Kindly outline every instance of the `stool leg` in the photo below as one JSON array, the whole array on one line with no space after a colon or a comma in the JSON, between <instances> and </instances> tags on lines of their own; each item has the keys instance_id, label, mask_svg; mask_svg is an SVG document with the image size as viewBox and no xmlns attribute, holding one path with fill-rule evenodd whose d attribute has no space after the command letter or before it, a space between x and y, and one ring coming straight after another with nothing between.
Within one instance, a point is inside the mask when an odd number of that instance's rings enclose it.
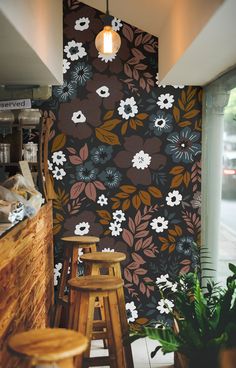
<instances>
[{"instance_id":1,"label":"stool leg","mask_svg":"<svg viewBox=\"0 0 236 368\"><path fill-rule=\"evenodd\" d=\"M105 314L103 299L102 297L98 297L99 311L99 317L101 320L105 320L106 319ZM87 266L91 269L87 269L88 274L95 275L99 275L100 273L100 268L98 264L93 263L89 266ZM108 347L106 339L103 339L103 345L104 349L107 349Z\"/></svg>"},{"instance_id":2,"label":"stool leg","mask_svg":"<svg viewBox=\"0 0 236 368\"><path fill-rule=\"evenodd\" d=\"M126 313L125 304L125 300L123 287L122 287L117 290L118 303L120 318L121 321L123 342L125 358L126 366L128 368L134 368L131 345L129 341L129 330ZM116 266L115 264L114 272L116 276L122 278L120 266L118 263Z\"/></svg>"},{"instance_id":3,"label":"stool leg","mask_svg":"<svg viewBox=\"0 0 236 368\"><path fill-rule=\"evenodd\" d=\"M84 354L78 357L76 357L76 368L80 368L82 367L83 357L87 359L90 355L90 350L92 337L93 325L94 316L95 300L95 296L91 295L91 293L86 292L82 292L80 295L79 301L77 298L77 300L74 312L75 320L77 320L78 321L73 324L73 329L81 333L87 337L89 341L88 343L88 347ZM76 316L77 312L79 314Z\"/></svg>"},{"instance_id":4,"label":"stool leg","mask_svg":"<svg viewBox=\"0 0 236 368\"><path fill-rule=\"evenodd\" d=\"M109 308L111 319L112 325L113 337L115 345L115 351L117 366L119 368L123 368L125 367L124 360L123 350L121 324L119 313L119 311L118 300L116 291L112 291L111 293L110 291L108 298L109 304Z\"/></svg>"},{"instance_id":5,"label":"stool leg","mask_svg":"<svg viewBox=\"0 0 236 368\"><path fill-rule=\"evenodd\" d=\"M115 352L114 348L114 344L113 337L111 320L109 306L108 299L109 298L105 297L103 298L103 302L105 314L106 328L107 332L108 348L110 360L111 368L117 368Z\"/></svg>"},{"instance_id":6,"label":"stool leg","mask_svg":"<svg viewBox=\"0 0 236 368\"><path fill-rule=\"evenodd\" d=\"M73 289L70 289L69 294L69 309L68 328L70 329L74 329L75 331L78 325L79 312L80 300L80 294L75 292Z\"/></svg>"},{"instance_id":7,"label":"stool leg","mask_svg":"<svg viewBox=\"0 0 236 368\"><path fill-rule=\"evenodd\" d=\"M77 273L78 269L78 248L74 247L73 246L72 252L71 263L71 267L70 278L74 278L76 277L78 272Z\"/></svg>"},{"instance_id":8,"label":"stool leg","mask_svg":"<svg viewBox=\"0 0 236 368\"><path fill-rule=\"evenodd\" d=\"M91 244L90 249L91 254L92 253L97 251L97 247L96 244Z\"/></svg>"},{"instance_id":9,"label":"stool leg","mask_svg":"<svg viewBox=\"0 0 236 368\"><path fill-rule=\"evenodd\" d=\"M67 246L66 246L64 254L64 257L62 271L59 283L58 299L56 305L54 321L54 327L59 327L61 318L62 307L61 300L64 297L65 293L65 289L67 281L67 276L69 267L70 251L69 247Z\"/></svg>"}]
</instances>

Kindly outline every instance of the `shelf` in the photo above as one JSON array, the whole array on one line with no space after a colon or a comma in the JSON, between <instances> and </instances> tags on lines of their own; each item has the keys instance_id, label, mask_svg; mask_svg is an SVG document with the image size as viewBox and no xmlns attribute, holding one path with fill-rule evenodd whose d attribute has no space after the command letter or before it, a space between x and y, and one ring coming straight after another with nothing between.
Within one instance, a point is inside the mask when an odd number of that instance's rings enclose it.
<instances>
[{"instance_id":1,"label":"shelf","mask_svg":"<svg viewBox=\"0 0 236 368\"><path fill-rule=\"evenodd\" d=\"M11 162L7 163L0 163L0 166L4 167L8 166L9 167L19 166L19 162ZM38 162L28 162L29 166L37 166L38 164Z\"/></svg>"}]
</instances>

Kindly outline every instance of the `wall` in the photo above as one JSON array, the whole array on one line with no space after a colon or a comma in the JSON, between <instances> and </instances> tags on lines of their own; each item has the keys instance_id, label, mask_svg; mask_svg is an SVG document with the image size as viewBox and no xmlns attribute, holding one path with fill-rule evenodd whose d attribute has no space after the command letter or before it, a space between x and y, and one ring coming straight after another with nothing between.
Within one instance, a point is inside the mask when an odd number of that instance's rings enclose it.
<instances>
[{"instance_id":1,"label":"wall","mask_svg":"<svg viewBox=\"0 0 236 368\"><path fill-rule=\"evenodd\" d=\"M177 2L174 2L165 23L164 23L159 36L160 40L160 49L159 64L161 73L160 78L168 80L168 74L175 65L184 55L193 42L207 25L212 16L213 16L224 2L224 0L181 0ZM178 79L178 74L174 76ZM189 80L189 75L186 80ZM180 76L183 78L184 74Z\"/></svg>"},{"instance_id":2,"label":"wall","mask_svg":"<svg viewBox=\"0 0 236 368\"><path fill-rule=\"evenodd\" d=\"M199 241L201 228L200 221L200 173L201 129L201 89L193 87L158 85L157 64L158 39L126 23L113 20L113 26L118 29L122 39L122 46L118 53L108 60L99 55L94 46L95 36L102 27L102 14L81 3L64 2L64 86L54 87L53 98L42 107L45 116L50 115L55 121L51 135L51 152L49 158L49 164L58 198L54 203L55 263L55 285L57 285L61 269L62 252L63 248L60 239L63 235L84 234L101 236L100 250L121 251L126 253L127 258L123 265L123 271L129 321L134 321L137 317L162 318L157 312L157 300L152 286L147 284L159 275L168 273L175 278L179 273L193 270L197 262L197 255L192 245L192 241Z\"/></svg>"},{"instance_id":3,"label":"wall","mask_svg":"<svg viewBox=\"0 0 236 368\"><path fill-rule=\"evenodd\" d=\"M62 84L63 78L61 69L62 47L62 1L54 0L46 1L48 0L6 0L8 1L0 0L0 15L1 29L0 40L1 44L0 59L0 84L38 84L42 85L55 84Z\"/></svg>"}]
</instances>

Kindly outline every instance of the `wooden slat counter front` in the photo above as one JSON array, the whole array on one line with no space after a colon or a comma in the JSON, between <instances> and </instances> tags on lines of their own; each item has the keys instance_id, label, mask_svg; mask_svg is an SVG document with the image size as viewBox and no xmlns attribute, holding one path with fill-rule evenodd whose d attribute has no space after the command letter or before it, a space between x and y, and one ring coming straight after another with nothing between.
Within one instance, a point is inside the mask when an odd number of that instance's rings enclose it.
<instances>
[{"instance_id":1,"label":"wooden slat counter front","mask_svg":"<svg viewBox=\"0 0 236 368\"><path fill-rule=\"evenodd\" d=\"M19 367L15 359L11 359L6 347L6 342L9 336L17 332L37 328L49 326L52 313L54 293L53 292L53 246L52 223L52 205L50 201L42 207L39 212L34 218L25 220L17 225L0 238L0 368L10 368Z\"/></svg>"}]
</instances>

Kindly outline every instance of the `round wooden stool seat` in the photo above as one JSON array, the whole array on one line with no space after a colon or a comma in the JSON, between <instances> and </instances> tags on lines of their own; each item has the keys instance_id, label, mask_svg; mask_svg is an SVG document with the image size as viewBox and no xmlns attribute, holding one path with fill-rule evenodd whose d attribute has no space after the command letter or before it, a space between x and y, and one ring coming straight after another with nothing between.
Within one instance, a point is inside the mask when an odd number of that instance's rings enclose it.
<instances>
[{"instance_id":1,"label":"round wooden stool seat","mask_svg":"<svg viewBox=\"0 0 236 368\"><path fill-rule=\"evenodd\" d=\"M103 264L109 263L107 264L113 263L117 263L121 262L126 259L126 255L124 253L120 252L98 252L94 253L91 253L85 254L80 257L81 260L86 262L89 263L89 262L96 263L105 263Z\"/></svg>"},{"instance_id":2,"label":"round wooden stool seat","mask_svg":"<svg viewBox=\"0 0 236 368\"><path fill-rule=\"evenodd\" d=\"M19 333L11 337L8 342L8 345L11 351L20 355L28 359L31 359L34 365L38 362L43 363L43 362L47 363L67 360L68 358L72 358L81 354L86 350L88 343L88 339L80 333L71 330L61 329L53 329L48 328L44 329L37 329Z\"/></svg>"},{"instance_id":3,"label":"round wooden stool seat","mask_svg":"<svg viewBox=\"0 0 236 368\"><path fill-rule=\"evenodd\" d=\"M94 276L85 276L78 278L74 278L68 281L69 286L73 289L84 291L105 291L116 290L123 286L124 285L124 281L120 278L112 276L102 275L98 275Z\"/></svg>"},{"instance_id":4,"label":"round wooden stool seat","mask_svg":"<svg viewBox=\"0 0 236 368\"><path fill-rule=\"evenodd\" d=\"M60 239L63 241L68 242L68 244L69 246L71 242L71 246L76 247L81 247L81 243L85 248L86 244L89 245L98 243L101 240L97 237L91 236L67 236L69 237L64 237Z\"/></svg>"}]
</instances>

